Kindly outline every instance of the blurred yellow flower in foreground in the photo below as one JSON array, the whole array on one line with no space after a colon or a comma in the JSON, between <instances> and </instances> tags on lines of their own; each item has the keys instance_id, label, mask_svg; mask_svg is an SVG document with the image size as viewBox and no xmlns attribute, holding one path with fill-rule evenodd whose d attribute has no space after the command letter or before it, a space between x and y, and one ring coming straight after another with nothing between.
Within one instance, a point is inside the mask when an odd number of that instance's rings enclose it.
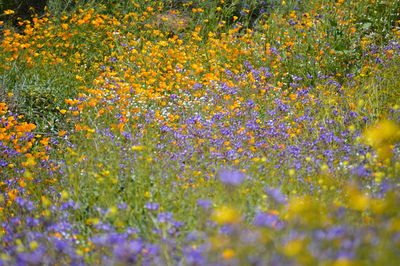
<instances>
[{"instance_id":1,"label":"blurred yellow flower in foreground","mask_svg":"<svg viewBox=\"0 0 400 266\"><path fill-rule=\"evenodd\" d=\"M370 207L370 203L371 201L367 194L366 194L359 190L355 184L351 183L350 183L345 187L346 195L347 193L348 204L350 208L359 211L365 211Z\"/></svg>"},{"instance_id":2,"label":"blurred yellow flower in foreground","mask_svg":"<svg viewBox=\"0 0 400 266\"><path fill-rule=\"evenodd\" d=\"M231 249L225 249L222 254L223 258L228 259L230 259L235 256L235 252Z\"/></svg>"},{"instance_id":3,"label":"blurred yellow flower in foreground","mask_svg":"<svg viewBox=\"0 0 400 266\"><path fill-rule=\"evenodd\" d=\"M366 129L364 133L364 137L365 143L373 147L377 152L379 159L383 160L390 159L393 154L392 149L392 145L399 141L400 141L400 127L398 124L391 120L386 119L381 121L370 127Z\"/></svg>"},{"instance_id":4,"label":"blurred yellow flower in foreground","mask_svg":"<svg viewBox=\"0 0 400 266\"><path fill-rule=\"evenodd\" d=\"M290 257L298 255L301 251L303 249L304 243L301 239L294 239L286 243L286 244L283 248L283 253L288 256Z\"/></svg>"},{"instance_id":5,"label":"blurred yellow flower in foreground","mask_svg":"<svg viewBox=\"0 0 400 266\"><path fill-rule=\"evenodd\" d=\"M218 208L213 212L212 216L212 220L218 224L232 224L239 223L241 219L240 214L237 210L230 207L225 206L221 206L223 207Z\"/></svg>"},{"instance_id":6,"label":"blurred yellow flower in foreground","mask_svg":"<svg viewBox=\"0 0 400 266\"><path fill-rule=\"evenodd\" d=\"M366 143L376 148L386 144L393 144L400 141L400 126L391 120L383 120L370 127L364 132L364 136Z\"/></svg>"}]
</instances>

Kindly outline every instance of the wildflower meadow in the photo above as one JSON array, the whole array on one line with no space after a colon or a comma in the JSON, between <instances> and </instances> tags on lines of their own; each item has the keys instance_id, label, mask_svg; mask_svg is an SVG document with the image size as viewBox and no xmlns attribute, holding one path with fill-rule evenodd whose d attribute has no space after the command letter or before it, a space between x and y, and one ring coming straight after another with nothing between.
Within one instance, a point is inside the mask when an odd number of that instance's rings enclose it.
<instances>
[{"instance_id":1,"label":"wildflower meadow","mask_svg":"<svg viewBox=\"0 0 400 266\"><path fill-rule=\"evenodd\" d=\"M0 0L0 265L311 265L336 266L365 265L400 265L400 0L394 0L110 0Z\"/></svg>"}]
</instances>

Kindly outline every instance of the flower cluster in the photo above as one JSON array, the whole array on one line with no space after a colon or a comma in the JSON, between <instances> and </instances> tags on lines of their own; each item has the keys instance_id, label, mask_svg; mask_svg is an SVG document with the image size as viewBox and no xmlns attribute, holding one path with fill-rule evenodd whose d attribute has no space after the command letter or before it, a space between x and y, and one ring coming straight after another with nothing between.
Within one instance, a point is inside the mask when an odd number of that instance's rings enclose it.
<instances>
[{"instance_id":1,"label":"flower cluster","mask_svg":"<svg viewBox=\"0 0 400 266\"><path fill-rule=\"evenodd\" d=\"M0 72L3 80L0 95L0 265L72 264L165 265L396 265L400 259L398 251L400 243L399 143L400 139L399 73L400 69L400 28L396 20L398 1L247 1L245 5L235 1L155 1L139 0L135 1L117 1L118 11L110 12L107 6L84 7L57 15L48 13L20 22L18 30L8 26L1 27ZM12 15L12 10L5 10L5 15Z\"/></svg>"}]
</instances>

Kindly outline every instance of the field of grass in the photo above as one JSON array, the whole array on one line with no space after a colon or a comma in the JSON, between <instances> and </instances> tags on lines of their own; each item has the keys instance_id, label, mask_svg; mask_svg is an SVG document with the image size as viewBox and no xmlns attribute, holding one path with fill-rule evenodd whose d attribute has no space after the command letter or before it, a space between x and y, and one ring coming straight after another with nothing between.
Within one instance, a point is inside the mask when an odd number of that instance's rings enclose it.
<instances>
[{"instance_id":1,"label":"field of grass","mask_svg":"<svg viewBox=\"0 0 400 266\"><path fill-rule=\"evenodd\" d=\"M0 265L93 265L322 265L330 266L365 265L400 265L400 0L286 0L211 0L124 0L120 1L72 0L49 0L42 10L22 9L26 1L0 1L0 191Z\"/></svg>"}]
</instances>

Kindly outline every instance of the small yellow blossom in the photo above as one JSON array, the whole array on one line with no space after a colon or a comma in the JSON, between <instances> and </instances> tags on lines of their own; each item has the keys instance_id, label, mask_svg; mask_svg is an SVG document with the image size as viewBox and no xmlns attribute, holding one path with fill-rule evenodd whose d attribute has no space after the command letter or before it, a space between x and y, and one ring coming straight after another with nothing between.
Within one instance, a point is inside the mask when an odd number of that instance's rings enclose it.
<instances>
[{"instance_id":1,"label":"small yellow blossom","mask_svg":"<svg viewBox=\"0 0 400 266\"><path fill-rule=\"evenodd\" d=\"M225 249L222 254L223 258L226 259L230 259L234 257L235 256L235 252L231 249Z\"/></svg>"},{"instance_id":2,"label":"small yellow blossom","mask_svg":"<svg viewBox=\"0 0 400 266\"><path fill-rule=\"evenodd\" d=\"M132 145L131 150L135 151L139 151L144 149L145 147L146 146L138 145L137 146L133 146Z\"/></svg>"},{"instance_id":3,"label":"small yellow blossom","mask_svg":"<svg viewBox=\"0 0 400 266\"><path fill-rule=\"evenodd\" d=\"M38 247L39 246L37 242L33 240L33 242L32 240L29 244L30 249L32 250L36 250Z\"/></svg>"},{"instance_id":4,"label":"small yellow blossom","mask_svg":"<svg viewBox=\"0 0 400 266\"><path fill-rule=\"evenodd\" d=\"M61 199L65 200L69 198L69 193L66 191L62 191L61 194Z\"/></svg>"},{"instance_id":5,"label":"small yellow blossom","mask_svg":"<svg viewBox=\"0 0 400 266\"><path fill-rule=\"evenodd\" d=\"M8 9L9 10L5 10L4 13L6 15L11 15L15 13L15 11Z\"/></svg>"}]
</instances>

